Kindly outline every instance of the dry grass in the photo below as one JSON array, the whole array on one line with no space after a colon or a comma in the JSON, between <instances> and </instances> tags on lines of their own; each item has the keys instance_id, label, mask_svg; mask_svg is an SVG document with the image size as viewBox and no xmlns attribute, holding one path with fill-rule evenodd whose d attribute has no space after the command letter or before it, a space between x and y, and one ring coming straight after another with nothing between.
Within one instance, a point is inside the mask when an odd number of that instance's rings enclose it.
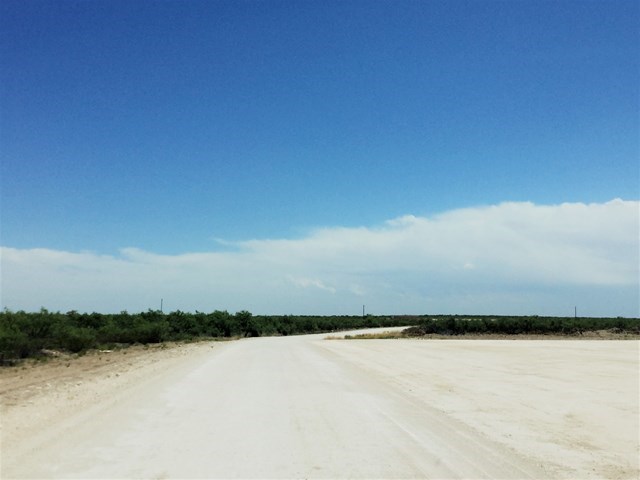
<instances>
[{"instance_id":1,"label":"dry grass","mask_svg":"<svg viewBox=\"0 0 640 480\"><path fill-rule=\"evenodd\" d=\"M325 337L325 340L364 339L388 339L409 338L400 331L386 331L388 332L373 333L369 333L350 335L333 335Z\"/></svg>"},{"instance_id":2,"label":"dry grass","mask_svg":"<svg viewBox=\"0 0 640 480\"><path fill-rule=\"evenodd\" d=\"M343 338L348 339L389 339L408 338L402 331L396 331L394 332L389 332L371 333L352 335L347 335Z\"/></svg>"}]
</instances>

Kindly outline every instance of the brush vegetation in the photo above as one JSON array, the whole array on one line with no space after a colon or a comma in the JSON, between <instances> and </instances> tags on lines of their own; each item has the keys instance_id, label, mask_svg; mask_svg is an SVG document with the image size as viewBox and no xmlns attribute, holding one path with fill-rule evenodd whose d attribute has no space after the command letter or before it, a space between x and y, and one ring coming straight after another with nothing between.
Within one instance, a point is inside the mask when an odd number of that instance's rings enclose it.
<instances>
[{"instance_id":1,"label":"brush vegetation","mask_svg":"<svg viewBox=\"0 0 640 480\"><path fill-rule=\"evenodd\" d=\"M440 316L438 317L420 318L413 326L403 332L408 336L419 336L432 334L443 335L487 334L512 335L580 335L585 333L605 330L614 333L640 334L640 318L631 318L551 317L525 316L518 317L504 316Z\"/></svg>"},{"instance_id":2,"label":"brush vegetation","mask_svg":"<svg viewBox=\"0 0 640 480\"><path fill-rule=\"evenodd\" d=\"M11 311L6 309L0 313L0 364L10 364L19 359L41 356L48 351L61 351L75 353L97 348L111 348L137 344L151 344L172 341L190 341L202 339L304 334L330 332L339 330L407 325L402 323L402 317L346 316L255 316L246 310L232 314L226 311L202 312L191 313L179 311L167 313L155 310L139 313L122 312L117 314L83 313L71 311L65 313L49 311L43 308L39 312Z\"/></svg>"},{"instance_id":3,"label":"brush vegetation","mask_svg":"<svg viewBox=\"0 0 640 480\"><path fill-rule=\"evenodd\" d=\"M47 351L59 351L75 353L97 348L110 348L138 344L153 344L171 341L190 341L202 339L248 337L321 333L355 329L414 325L400 333L386 334L387 337L436 335L499 334L505 335L532 334L578 335L586 332L603 330L640 335L640 318L597 318L462 316L299 316L292 315L276 316L255 316L246 310L233 314L223 311L189 313L180 311L166 313L156 310L133 314L125 311L117 314L66 312L51 312L43 308L39 312L11 311L6 309L0 313L0 364L10 364L20 359L45 355Z\"/></svg>"},{"instance_id":4,"label":"brush vegetation","mask_svg":"<svg viewBox=\"0 0 640 480\"><path fill-rule=\"evenodd\" d=\"M618 338L637 338L640 334L640 318L593 318L521 316L517 317L503 316L499 317L493 316L430 316L428 317L411 317L412 321L406 323L415 325L401 331L371 333L355 335L346 335L344 339L385 339L419 337L448 337L469 335L474 336L517 336L569 336L578 337L595 333L603 333L607 336Z\"/></svg>"}]
</instances>

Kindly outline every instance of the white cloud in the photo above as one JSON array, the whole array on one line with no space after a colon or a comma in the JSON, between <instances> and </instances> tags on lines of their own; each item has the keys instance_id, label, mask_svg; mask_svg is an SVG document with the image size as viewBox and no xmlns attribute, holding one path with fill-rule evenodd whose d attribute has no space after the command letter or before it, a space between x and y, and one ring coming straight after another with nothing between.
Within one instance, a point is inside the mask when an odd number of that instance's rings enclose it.
<instances>
[{"instance_id":1,"label":"white cloud","mask_svg":"<svg viewBox=\"0 0 640 480\"><path fill-rule=\"evenodd\" d=\"M336 291L335 287L325 285L321 280L302 277L295 277L291 275L287 275L287 279L297 287L305 288L314 287L321 290L325 290L331 293L335 293Z\"/></svg>"},{"instance_id":2,"label":"white cloud","mask_svg":"<svg viewBox=\"0 0 640 480\"><path fill-rule=\"evenodd\" d=\"M367 290L362 286L357 284L351 284L349 287L349 291L355 295L361 297L365 296L367 294Z\"/></svg>"},{"instance_id":3,"label":"white cloud","mask_svg":"<svg viewBox=\"0 0 640 480\"><path fill-rule=\"evenodd\" d=\"M406 215L372 228L321 228L300 239L251 240L234 244L232 251L162 255L126 247L116 256L37 249L2 248L2 307L31 310L40 308L108 311L157 309L161 297L169 309L197 310L227 309L232 311L246 309L259 313L356 313L364 300L374 313L473 312L550 314L577 304L590 306L590 314L638 315L640 202L615 200L600 204L571 203L541 207L530 203L510 203L449 211L429 218Z\"/></svg>"}]
</instances>

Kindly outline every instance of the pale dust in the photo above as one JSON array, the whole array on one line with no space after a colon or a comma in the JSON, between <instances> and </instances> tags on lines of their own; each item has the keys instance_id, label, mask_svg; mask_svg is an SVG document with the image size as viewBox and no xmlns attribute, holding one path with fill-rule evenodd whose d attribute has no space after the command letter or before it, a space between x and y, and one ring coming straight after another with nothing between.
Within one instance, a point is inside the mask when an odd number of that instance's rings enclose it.
<instances>
[{"instance_id":1,"label":"pale dust","mask_svg":"<svg viewBox=\"0 0 640 480\"><path fill-rule=\"evenodd\" d=\"M0 453L10 447L6 442L19 442L46 426L54 425L64 420L78 411L113 396L118 392L154 376L176 364L186 357L214 349L217 342L202 342L198 343L178 343L138 346L108 351L92 351L82 355L62 355L44 360L29 360L16 366L0 368Z\"/></svg>"}]
</instances>

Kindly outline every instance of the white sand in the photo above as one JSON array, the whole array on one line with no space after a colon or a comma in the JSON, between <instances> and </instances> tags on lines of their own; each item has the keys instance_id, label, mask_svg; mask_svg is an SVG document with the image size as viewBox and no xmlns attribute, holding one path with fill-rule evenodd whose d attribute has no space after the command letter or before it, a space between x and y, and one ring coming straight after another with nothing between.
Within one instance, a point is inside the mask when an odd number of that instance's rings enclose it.
<instances>
[{"instance_id":1,"label":"white sand","mask_svg":"<svg viewBox=\"0 0 640 480\"><path fill-rule=\"evenodd\" d=\"M1 477L6 478L582 478L638 478L640 341L464 340L323 340L323 336L249 339L221 344L198 344L119 357L110 363L87 364L80 369L72 361L64 375L49 365L50 379L26 369L20 384L13 373L0 372L2 398Z\"/></svg>"}]
</instances>

